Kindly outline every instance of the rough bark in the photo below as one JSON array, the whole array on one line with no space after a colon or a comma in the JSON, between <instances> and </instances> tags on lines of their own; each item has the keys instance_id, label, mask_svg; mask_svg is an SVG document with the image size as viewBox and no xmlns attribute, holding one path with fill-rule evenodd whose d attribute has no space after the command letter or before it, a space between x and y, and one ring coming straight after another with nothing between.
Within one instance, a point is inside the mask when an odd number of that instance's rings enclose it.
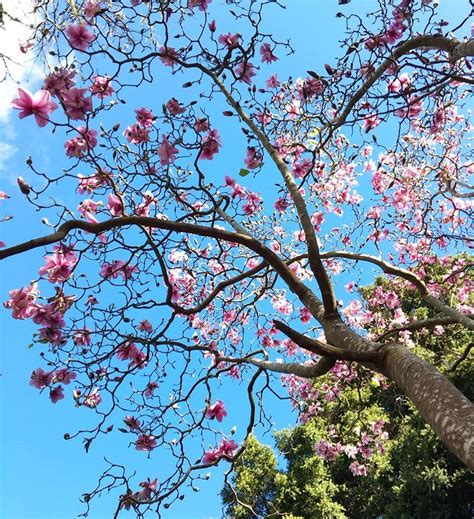
<instances>
[{"instance_id":1,"label":"rough bark","mask_svg":"<svg viewBox=\"0 0 474 519\"><path fill-rule=\"evenodd\" d=\"M396 383L414 404L422 416L433 429L445 446L473 471L474 469L474 405L444 376L437 369L426 362L401 345L395 344L388 347L378 365L380 372Z\"/></svg>"}]
</instances>

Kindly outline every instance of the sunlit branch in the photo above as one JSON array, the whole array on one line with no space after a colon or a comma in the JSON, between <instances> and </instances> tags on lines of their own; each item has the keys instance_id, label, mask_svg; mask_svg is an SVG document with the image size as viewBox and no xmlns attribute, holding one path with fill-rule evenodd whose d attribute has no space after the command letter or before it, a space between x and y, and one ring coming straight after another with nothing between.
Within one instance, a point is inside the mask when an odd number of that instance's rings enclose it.
<instances>
[{"instance_id":1,"label":"sunlit branch","mask_svg":"<svg viewBox=\"0 0 474 519\"><path fill-rule=\"evenodd\" d=\"M412 322L402 326L398 326L382 334L377 337L376 341L380 341L390 336L398 333L404 331L414 331L433 328L437 326L444 326L456 324L459 324L458 320L451 317L439 317L437 318L423 319L423 320ZM472 318L472 314L467 316Z\"/></svg>"},{"instance_id":2,"label":"sunlit branch","mask_svg":"<svg viewBox=\"0 0 474 519\"><path fill-rule=\"evenodd\" d=\"M439 35L421 35L410 39L398 45L392 53L369 77L356 93L352 97L340 115L328 124L331 136L336 129L342 126L353 109L379 78L401 57L416 49L427 49L444 51L449 54L450 59L453 63L464 57L474 56L474 39L465 42Z\"/></svg>"},{"instance_id":3,"label":"sunlit branch","mask_svg":"<svg viewBox=\"0 0 474 519\"><path fill-rule=\"evenodd\" d=\"M218 361L227 362L239 365L240 364L250 364L262 369L278 373L291 374L303 378L311 379L316 378L325 374L332 368L335 362L331 363L328 369L329 364L318 362L312 365L309 365L297 363L286 363L274 362L252 358L253 357L236 358L225 356L221 356L217 358Z\"/></svg>"},{"instance_id":4,"label":"sunlit branch","mask_svg":"<svg viewBox=\"0 0 474 519\"><path fill-rule=\"evenodd\" d=\"M339 348L310 338L300 333L278 320L273 320L275 327L281 331L302 348L306 350L332 359L349 361L366 362L374 362L378 360L381 355L380 351L356 351Z\"/></svg>"},{"instance_id":5,"label":"sunlit branch","mask_svg":"<svg viewBox=\"0 0 474 519\"><path fill-rule=\"evenodd\" d=\"M369 262L378 266L387 274L393 275L404 279L414 284L419 291L421 296L426 303L440 311L455 320L469 329L474 331L474 319L462 313L443 303L429 292L428 288L422 279L411 271L394 266L383 260L374 256L358 253L352 253L341 251L326 252L321 254L321 258L343 258L352 260Z\"/></svg>"}]
</instances>

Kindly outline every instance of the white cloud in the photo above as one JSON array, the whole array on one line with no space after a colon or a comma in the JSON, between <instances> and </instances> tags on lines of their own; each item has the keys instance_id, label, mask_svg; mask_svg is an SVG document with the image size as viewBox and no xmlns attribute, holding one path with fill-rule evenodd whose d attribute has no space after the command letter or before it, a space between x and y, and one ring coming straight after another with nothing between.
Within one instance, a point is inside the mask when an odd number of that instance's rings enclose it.
<instances>
[{"instance_id":1,"label":"white cloud","mask_svg":"<svg viewBox=\"0 0 474 519\"><path fill-rule=\"evenodd\" d=\"M14 145L7 142L0 141L0 178L8 180L13 183L16 181L17 174L6 166L8 166L8 161L15 155L18 150Z\"/></svg>"},{"instance_id":2,"label":"white cloud","mask_svg":"<svg viewBox=\"0 0 474 519\"><path fill-rule=\"evenodd\" d=\"M36 83L42 78L41 68L34 63L32 52L24 54L20 51L20 43L26 42L31 36L31 29L28 24L35 24L35 18L32 12L35 0L3 0L4 24L0 29L0 55L8 56L7 69L4 62L0 60L0 81L7 74L7 78L0 83L0 123L7 123L11 112L10 101L14 98L19 84ZM7 14L12 14L13 20Z\"/></svg>"}]
</instances>

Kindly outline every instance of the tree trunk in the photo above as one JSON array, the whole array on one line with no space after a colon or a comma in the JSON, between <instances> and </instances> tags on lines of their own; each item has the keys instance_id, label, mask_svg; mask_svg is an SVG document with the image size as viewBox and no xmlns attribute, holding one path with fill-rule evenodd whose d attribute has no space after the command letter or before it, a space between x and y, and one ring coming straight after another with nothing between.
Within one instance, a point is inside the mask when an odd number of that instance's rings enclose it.
<instances>
[{"instance_id":1,"label":"tree trunk","mask_svg":"<svg viewBox=\"0 0 474 519\"><path fill-rule=\"evenodd\" d=\"M413 403L424 418L447 448L472 470L474 470L474 405L444 376L437 369L426 362L401 345L395 344L387 347L384 356L377 364L378 370L388 378L396 383Z\"/></svg>"}]
</instances>

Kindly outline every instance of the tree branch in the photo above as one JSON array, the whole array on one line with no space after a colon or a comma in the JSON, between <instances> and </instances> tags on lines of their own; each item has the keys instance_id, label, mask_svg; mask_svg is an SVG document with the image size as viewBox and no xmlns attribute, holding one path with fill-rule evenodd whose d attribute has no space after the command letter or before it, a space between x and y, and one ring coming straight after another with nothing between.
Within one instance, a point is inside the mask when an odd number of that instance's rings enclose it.
<instances>
[{"instance_id":1,"label":"tree branch","mask_svg":"<svg viewBox=\"0 0 474 519\"><path fill-rule=\"evenodd\" d=\"M345 251L333 251L320 254L322 258L335 258L335 257L355 260L356 261L365 261L379 266L385 273L400 277L414 284L418 289L423 300L429 305L455 320L470 330L474 330L474 319L445 304L431 294L428 288L422 279L411 271L394 266L377 257L365 254L344 252Z\"/></svg>"},{"instance_id":2,"label":"tree branch","mask_svg":"<svg viewBox=\"0 0 474 519\"><path fill-rule=\"evenodd\" d=\"M304 200L287 166L278 153L265 134L252 120L246 113L221 81L216 74L204 68L201 69L208 75L209 75L224 95L227 101L237 113L242 120L253 132L268 153L280 172L283 178L289 193L296 207L301 225L305 233L310 265L312 271L320 288L326 316L337 315L337 304L331 282L324 266L321 262L319 248L313 226Z\"/></svg>"},{"instance_id":3,"label":"tree branch","mask_svg":"<svg viewBox=\"0 0 474 519\"><path fill-rule=\"evenodd\" d=\"M403 326L396 327L378 336L376 340L377 342L391 335L398 333L402 331L413 331L431 328L433 328L436 326L444 326L454 324L459 324L459 322L451 317L435 317L437 318L424 319L419 321L415 321L407 324ZM468 316L472 318L472 313Z\"/></svg>"},{"instance_id":4,"label":"tree branch","mask_svg":"<svg viewBox=\"0 0 474 519\"><path fill-rule=\"evenodd\" d=\"M331 129L330 134L331 136L336 129L343 125L352 110L368 91L375 82L401 57L416 49L432 49L444 51L448 53L452 62L454 62L464 57L474 56L474 39L471 39L467 42L461 42L454 38L450 38L439 35L421 35L407 40L396 47L392 53L370 76L350 100L339 117L328 124Z\"/></svg>"},{"instance_id":5,"label":"tree branch","mask_svg":"<svg viewBox=\"0 0 474 519\"><path fill-rule=\"evenodd\" d=\"M117 228L128 226L138 226L162 229L180 233L202 236L239 244L255 252L281 276L291 290L319 321L323 316L323 310L321 302L306 285L299 281L284 261L276 254L256 239L250 236L221 229L208 227L182 222L161 219L150 217L125 216L119 218L115 218L99 223L93 223L80 220L69 220L62 224L57 231L49 235L33 239L0 251L0 260L31 250L58 242L66 238L72 230L77 229L96 235Z\"/></svg>"},{"instance_id":6,"label":"tree branch","mask_svg":"<svg viewBox=\"0 0 474 519\"><path fill-rule=\"evenodd\" d=\"M265 370L280 373L291 374L302 378L313 379L321 376L327 373L331 369L334 364L333 361L328 369L329 364L317 362L316 364L310 365L305 365L297 363L284 363L274 362L251 358L241 358L225 357L216 357L216 361L221 362L227 362L237 364L251 364Z\"/></svg>"},{"instance_id":7,"label":"tree branch","mask_svg":"<svg viewBox=\"0 0 474 519\"><path fill-rule=\"evenodd\" d=\"M357 351L340 348L312 339L302 334L291 328L282 322L277 320L273 320L275 327L281 331L302 348L306 350L331 359L348 361L365 362L375 362L381 357L381 352L377 350L371 351Z\"/></svg>"}]
</instances>

